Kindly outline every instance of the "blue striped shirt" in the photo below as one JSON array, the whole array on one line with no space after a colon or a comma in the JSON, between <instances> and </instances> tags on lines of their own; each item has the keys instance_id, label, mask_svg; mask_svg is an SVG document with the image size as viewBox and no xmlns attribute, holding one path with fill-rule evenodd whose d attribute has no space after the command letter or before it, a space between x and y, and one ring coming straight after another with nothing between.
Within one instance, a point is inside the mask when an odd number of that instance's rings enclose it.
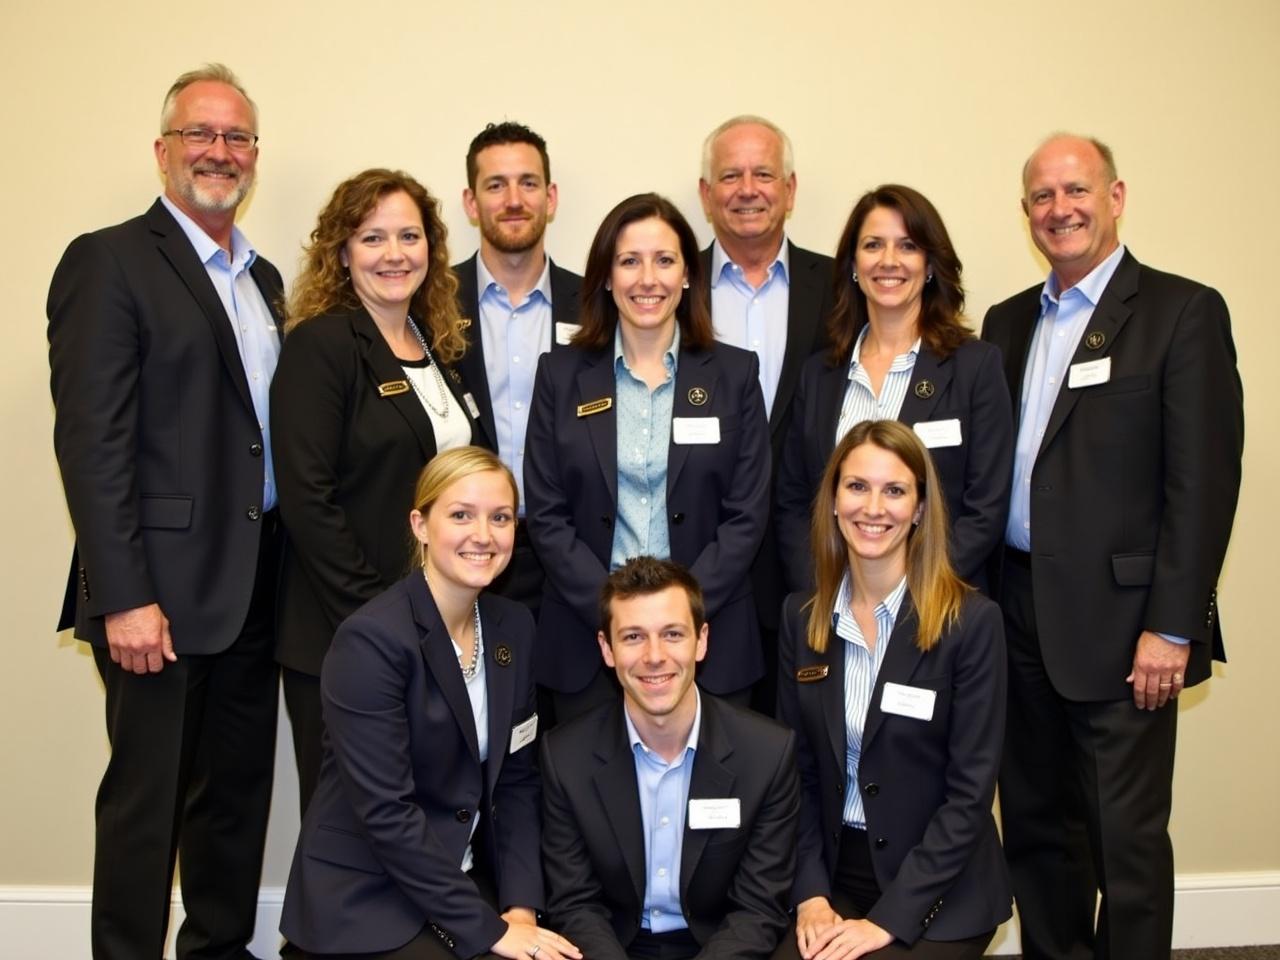
<instances>
[{"instance_id":1,"label":"blue striped shirt","mask_svg":"<svg viewBox=\"0 0 1280 960\"><path fill-rule=\"evenodd\" d=\"M851 577L846 573L836 600L832 616L835 634L845 640L845 669L844 692L846 728L846 787L843 821L848 826L865 829L865 815L858 778L864 728L877 676L884 659L900 607L906 592L906 577L875 607L876 635L873 649L869 649L865 638L851 610Z\"/></svg>"},{"instance_id":2,"label":"blue striped shirt","mask_svg":"<svg viewBox=\"0 0 1280 960\"><path fill-rule=\"evenodd\" d=\"M860 422L880 419L897 420L909 385L921 342L919 337L908 352L895 357L883 381L879 398L875 395L866 368L860 364L860 353L869 329L869 324L860 332L853 349L848 372L848 381L838 421L834 442L838 445L848 431Z\"/></svg>"}]
</instances>

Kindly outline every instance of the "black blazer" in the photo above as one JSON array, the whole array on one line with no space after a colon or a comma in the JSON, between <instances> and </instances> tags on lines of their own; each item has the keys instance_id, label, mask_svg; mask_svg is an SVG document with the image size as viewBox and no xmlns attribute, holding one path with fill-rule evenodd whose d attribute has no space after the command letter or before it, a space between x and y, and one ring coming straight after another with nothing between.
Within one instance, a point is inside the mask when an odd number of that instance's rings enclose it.
<instances>
[{"instance_id":1,"label":"black blazer","mask_svg":"<svg viewBox=\"0 0 1280 960\"><path fill-rule=\"evenodd\" d=\"M959 576L983 589L987 587L986 563L1003 539L1006 524L1014 447L1013 422L1008 392L1002 384L1000 352L987 344L971 339L945 359L922 344L898 419L909 427L923 421L959 419L962 443L958 446L933 448L930 452L941 481L951 524L951 559ZM836 444L836 430L848 380L849 354L834 366L826 355L813 356L806 364L797 389L786 452L777 471L776 527L787 585L793 591L812 587L812 556L809 537L813 503L826 465Z\"/></svg>"},{"instance_id":2,"label":"black blazer","mask_svg":"<svg viewBox=\"0 0 1280 960\"><path fill-rule=\"evenodd\" d=\"M77 542L58 630L74 625L76 637L106 646L104 615L156 602L167 616L177 654L213 654L229 648L244 624L253 589L263 522L264 442L230 323L220 298L184 231L158 199L144 215L73 240L55 271L48 298L51 386L55 409L54 444ZM277 270L260 256L249 269L277 323L282 284Z\"/></svg>"},{"instance_id":3,"label":"black blazer","mask_svg":"<svg viewBox=\"0 0 1280 960\"><path fill-rule=\"evenodd\" d=\"M460 866L477 814L487 821L476 834L475 858L487 857L495 876L500 908L544 906L539 849L539 789L532 743L510 754L511 730L535 715L532 663L533 623L526 608L497 596L480 595L488 717L488 761L481 765L472 710L454 648L421 573L415 571L345 621L337 632L320 678L326 736L319 784L304 819L286 891L280 929L289 941L312 953L384 952L407 943L427 924L461 959L485 952L508 928Z\"/></svg>"},{"instance_id":4,"label":"black blazer","mask_svg":"<svg viewBox=\"0 0 1280 960\"><path fill-rule=\"evenodd\" d=\"M873 866L882 895L866 917L902 941L963 939L990 932L1011 916L1011 891L992 812L1005 723L1006 661L1001 611L993 602L973 592L966 599L959 620L927 654L915 645L917 618L909 593L904 599L875 684L864 728L858 775ZM797 732L802 795L794 902L831 894L846 791L845 640L833 635L824 654L815 653L806 642L808 596L793 593L785 602L779 646L779 705L781 719ZM886 682L933 690L936 696L930 720L883 712L881 702ZM801 671L818 666L828 671L816 680L801 681Z\"/></svg>"},{"instance_id":5,"label":"black blazer","mask_svg":"<svg viewBox=\"0 0 1280 960\"><path fill-rule=\"evenodd\" d=\"M718 344L708 350L679 349L672 412L673 417L718 417L721 440L716 445L669 445L667 488L671 558L691 569L703 588L711 631L708 653L699 671L699 682L712 693L745 689L763 674L763 660L748 570L760 542L767 516L769 488L768 436L755 354ZM543 354L537 373L527 435L525 470L528 531L547 575L538 625L537 680L551 689L571 692L583 689L603 666L595 640L599 627L598 596L609 570L617 495L617 425L615 408L583 416L577 412L582 404L616 395L613 345L594 352L576 348ZM706 393L702 404L692 403L698 387Z\"/></svg>"},{"instance_id":6,"label":"black blazer","mask_svg":"<svg viewBox=\"0 0 1280 960\"><path fill-rule=\"evenodd\" d=\"M703 692L701 725L689 787L689 798L738 798L742 825L737 829L694 830L684 826L680 869L680 898L689 930L701 947L699 958L769 958L786 927L789 889L795 866L795 832L799 795L795 763L795 735L767 718L732 706ZM646 886L645 846L635 764L619 699L549 732L543 743L540 762L544 780L543 858L547 876L550 923L592 960L625 960L626 950L639 930Z\"/></svg>"},{"instance_id":7,"label":"black blazer","mask_svg":"<svg viewBox=\"0 0 1280 960\"><path fill-rule=\"evenodd\" d=\"M308 319L292 329L284 345L271 390L272 441L282 520L288 533L278 607L277 660L291 669L317 677L333 632L344 619L404 575L412 559L413 540L407 531L415 478L437 451L430 417L413 389L381 397L378 385L406 381L404 370L366 311L361 307ZM451 402L471 418L460 396L466 389L446 373Z\"/></svg>"},{"instance_id":8,"label":"black blazer","mask_svg":"<svg viewBox=\"0 0 1280 960\"><path fill-rule=\"evenodd\" d=\"M1037 626L1045 668L1058 693L1070 700L1128 700L1133 693L1123 679L1129 674L1138 637L1143 629L1177 635L1193 641L1184 679L1188 687L1209 677L1211 657L1225 659L1216 611L1216 584L1229 540L1240 483L1243 434L1242 392L1226 304L1217 291L1190 280L1147 268L1126 252L1097 306L1071 362L1111 358L1110 380L1095 386L1061 389L1039 448L1031 478L1031 547ZM982 336L1003 350L1008 387L1015 407L1020 407L1026 359L1039 315L1040 285L990 308Z\"/></svg>"},{"instance_id":9,"label":"black blazer","mask_svg":"<svg viewBox=\"0 0 1280 960\"><path fill-rule=\"evenodd\" d=\"M463 332L468 337L468 349L458 366L476 401L489 447L497 451L497 436L480 331L479 294L477 287L477 253L452 267L458 279L458 301L462 315L472 321ZM557 266L552 260L550 264L551 303L553 324L549 348L555 350L566 346L557 342L554 323L579 323L581 276Z\"/></svg>"}]
</instances>

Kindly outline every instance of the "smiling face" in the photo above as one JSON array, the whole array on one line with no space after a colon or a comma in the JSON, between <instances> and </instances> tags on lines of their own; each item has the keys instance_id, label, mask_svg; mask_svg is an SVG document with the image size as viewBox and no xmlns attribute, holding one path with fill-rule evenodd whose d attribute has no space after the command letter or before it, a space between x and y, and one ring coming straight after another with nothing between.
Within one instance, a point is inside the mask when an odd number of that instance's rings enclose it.
<instances>
[{"instance_id":1,"label":"smiling face","mask_svg":"<svg viewBox=\"0 0 1280 960\"><path fill-rule=\"evenodd\" d=\"M464 205L469 217L478 222L483 241L501 253L521 253L534 248L541 243L550 217L554 216L558 199L557 187L547 182L540 153L533 145L525 143L491 145L476 154L476 181L474 187L464 190Z\"/></svg>"},{"instance_id":2,"label":"smiling face","mask_svg":"<svg viewBox=\"0 0 1280 960\"><path fill-rule=\"evenodd\" d=\"M784 148L781 138L773 131L759 124L747 123L731 127L716 138L711 149L710 180L700 180L699 188L704 212L712 222L717 238L732 245L735 240L776 246L781 244L786 218L794 203L796 184L794 172L784 174Z\"/></svg>"},{"instance_id":3,"label":"smiling face","mask_svg":"<svg viewBox=\"0 0 1280 960\"><path fill-rule=\"evenodd\" d=\"M691 718L695 709L694 678L697 664L705 657L708 632L707 623L696 629L688 595L683 586L673 585L657 592L624 598L614 596L610 606L610 636L600 631L598 639L605 664L616 671L632 721L639 725L644 718L656 720L677 714Z\"/></svg>"},{"instance_id":4,"label":"smiling face","mask_svg":"<svg viewBox=\"0 0 1280 960\"><path fill-rule=\"evenodd\" d=\"M425 516L418 510L411 511L410 522L415 538L425 546L424 570L433 590L460 590L473 593L485 587L506 568L512 552L516 526L515 493L506 475L498 470L485 470L462 477L447 486L430 506Z\"/></svg>"},{"instance_id":5,"label":"smiling face","mask_svg":"<svg viewBox=\"0 0 1280 960\"><path fill-rule=\"evenodd\" d=\"M618 310L620 322L635 331L674 331L676 309L679 304L688 275L677 233L669 224L655 216L628 224L618 235L608 286Z\"/></svg>"},{"instance_id":6,"label":"smiling face","mask_svg":"<svg viewBox=\"0 0 1280 960\"><path fill-rule=\"evenodd\" d=\"M1120 179L1110 180L1104 159L1091 141L1073 137L1058 137L1044 144L1028 162L1024 179L1025 191L1023 205L1035 244L1048 260L1058 279L1061 292L1071 288L1086 276L1118 247L1117 219L1122 215L1125 198L1125 185Z\"/></svg>"},{"instance_id":7,"label":"smiling face","mask_svg":"<svg viewBox=\"0 0 1280 960\"><path fill-rule=\"evenodd\" d=\"M343 266L349 269L352 284L358 297L372 314L399 322L407 315L411 298L427 276L429 249L421 211L412 198L402 190L382 197L374 209L346 241L340 256Z\"/></svg>"},{"instance_id":8,"label":"smiling face","mask_svg":"<svg viewBox=\"0 0 1280 960\"><path fill-rule=\"evenodd\" d=\"M917 492L917 481L911 470L896 454L870 443L861 443L846 456L838 471L834 505L838 527L847 547L850 565L875 565L889 574L903 575L906 569L907 543L913 524L921 518L923 507Z\"/></svg>"},{"instance_id":9,"label":"smiling face","mask_svg":"<svg viewBox=\"0 0 1280 960\"><path fill-rule=\"evenodd\" d=\"M187 147L176 132L163 135L155 141L154 152L166 179L166 197L200 224L204 215L234 212L253 184L258 150L256 145L246 151L230 151L222 137L204 147ZM173 131L200 127L218 133L234 131L256 133L256 123L251 105L235 88L217 81L198 81L187 86L176 96L167 126Z\"/></svg>"},{"instance_id":10,"label":"smiling face","mask_svg":"<svg viewBox=\"0 0 1280 960\"><path fill-rule=\"evenodd\" d=\"M885 207L875 207L867 214L860 228L856 243L854 260L858 285L866 297L869 311L875 316L878 311L905 313L913 319L918 318L928 270L927 256L918 244L908 235L902 215L896 210Z\"/></svg>"}]
</instances>

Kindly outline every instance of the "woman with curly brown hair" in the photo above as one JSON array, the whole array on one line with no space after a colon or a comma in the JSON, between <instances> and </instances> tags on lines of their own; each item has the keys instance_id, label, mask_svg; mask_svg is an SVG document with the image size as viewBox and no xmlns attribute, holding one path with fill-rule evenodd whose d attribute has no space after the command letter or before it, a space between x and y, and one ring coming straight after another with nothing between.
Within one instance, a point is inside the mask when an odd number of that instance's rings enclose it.
<instances>
[{"instance_id":1,"label":"woman with curly brown hair","mask_svg":"<svg viewBox=\"0 0 1280 960\"><path fill-rule=\"evenodd\" d=\"M371 168L341 183L321 212L286 310L286 338L271 390L273 448L281 514L288 535L278 606L277 653L293 735L304 812L318 777L322 726L318 682L322 660L339 623L405 574L412 555L403 527L418 472L437 452L480 440L470 398L450 367L465 349L443 223L435 200L421 184L403 172Z\"/></svg>"}]
</instances>

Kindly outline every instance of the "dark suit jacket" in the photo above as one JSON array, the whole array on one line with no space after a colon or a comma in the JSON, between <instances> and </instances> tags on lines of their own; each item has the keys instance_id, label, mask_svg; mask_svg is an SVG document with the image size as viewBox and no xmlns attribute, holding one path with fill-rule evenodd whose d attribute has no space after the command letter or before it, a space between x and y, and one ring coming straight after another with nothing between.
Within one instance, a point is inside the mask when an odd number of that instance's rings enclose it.
<instances>
[{"instance_id":1,"label":"dark suit jacket","mask_svg":"<svg viewBox=\"0 0 1280 960\"><path fill-rule=\"evenodd\" d=\"M159 200L142 216L76 239L67 249L53 277L48 300L51 382L55 411L54 442L77 542L59 630L74 625L76 637L105 646L104 615L156 602L168 618L177 654L213 654L230 647L244 624L254 584L261 531L264 473L263 440L229 319L215 289L184 231ZM274 316L282 285L278 271L259 257L250 271Z\"/></svg>"},{"instance_id":2,"label":"dark suit jacket","mask_svg":"<svg viewBox=\"0 0 1280 960\"><path fill-rule=\"evenodd\" d=\"M951 523L951 557L959 576L985 589L987 560L1002 541L1006 525L1014 443L1013 423L1008 394L1002 382L1000 352L976 340L967 342L945 359L922 345L898 419L904 424L951 419L960 420L961 446L933 448L930 452L941 481ZM836 444L836 431L848 379L848 355L836 366L824 354L809 359L797 389L786 452L777 471L776 525L787 585L791 590L805 590L812 586L812 556L809 536L813 502L826 464ZM932 392L920 388L924 384L932 385Z\"/></svg>"},{"instance_id":3,"label":"dark suit jacket","mask_svg":"<svg viewBox=\"0 0 1280 960\"><path fill-rule=\"evenodd\" d=\"M769 421L772 471L776 481L791 418L793 401L804 365L811 356L825 349L828 344L826 322L833 306L833 258L798 247L788 239L789 277L786 349ZM759 619L765 629L776 632L781 601L785 595L783 568L787 555L781 551L775 536L776 522L766 524L766 532L751 572ZM704 271L707 275L709 297L712 247L708 246L701 253Z\"/></svg>"},{"instance_id":4,"label":"dark suit jacket","mask_svg":"<svg viewBox=\"0 0 1280 960\"><path fill-rule=\"evenodd\" d=\"M1230 534L1239 489L1243 440L1242 391L1226 305L1215 289L1143 266L1127 252L1102 296L1071 362L1111 358L1110 380L1097 386L1061 389L1042 439L1031 476L1031 549L1037 628L1045 667L1058 693L1071 700L1119 700L1131 697L1127 677L1140 631L1149 630L1185 637L1193 641L1184 680L1189 687L1209 677L1211 656L1224 659L1214 593ZM1002 349L1013 405L1020 407L1025 363L1040 312L1038 285L990 309L982 336ZM1095 332L1105 341L1092 350L1088 344Z\"/></svg>"},{"instance_id":5,"label":"dark suit jacket","mask_svg":"<svg viewBox=\"0 0 1280 960\"><path fill-rule=\"evenodd\" d=\"M312 953L384 952L409 942L426 924L462 959L484 952L506 932L506 924L460 867L477 813L484 818L473 855L492 864L501 910L511 906L543 907L543 892L539 850L539 789L532 743L510 755L511 729L535 714L532 668L533 621L525 608L487 593L480 597L489 726L488 761L481 765L472 710L452 643L420 572L413 572L343 623L325 660L321 681L326 737L321 779L303 822L283 905L280 929L291 942Z\"/></svg>"},{"instance_id":6,"label":"dark suit jacket","mask_svg":"<svg viewBox=\"0 0 1280 960\"><path fill-rule=\"evenodd\" d=\"M1006 661L1001 613L994 603L974 592L967 597L959 620L927 654L914 643L918 620L909 594L904 600L877 678L865 723L858 774L874 871L883 894L867 917L902 941L966 939L991 931L1010 916L1011 892L992 812L1005 721ZM845 640L833 635L825 653L814 652L806 642L808 596L793 593L785 602L780 640L779 700L781 720L796 730L802 797L794 902L831 894L846 792ZM886 682L933 690L936 695L931 719L925 720L884 712L880 702ZM819 665L829 672L817 681L799 682L798 671Z\"/></svg>"},{"instance_id":7,"label":"dark suit jacket","mask_svg":"<svg viewBox=\"0 0 1280 960\"><path fill-rule=\"evenodd\" d=\"M720 443L712 445L669 444L667 495L671 558L691 569L703 588L711 630L708 654L699 671L699 683L713 692L732 692L749 686L764 673L758 625L747 571L760 542L768 511L769 469L767 428L755 354L717 343L711 350L679 350L672 411L673 417L719 417ZM583 689L603 665L595 640L599 627L598 596L609 570L617 497L617 425L615 408L579 417L578 405L616 396L613 345L601 351L561 350L543 355L538 368L528 430L525 463L528 529L547 575L538 625L537 682L552 689L571 692ZM706 391L704 404L694 405L689 396L694 387Z\"/></svg>"},{"instance_id":8,"label":"dark suit jacket","mask_svg":"<svg viewBox=\"0 0 1280 960\"><path fill-rule=\"evenodd\" d=\"M740 829L684 830L680 870L680 898L689 930L701 947L699 958L768 958L787 925L787 900L795 864L795 827L799 801L795 761L795 735L765 717L732 706L703 692L701 725L689 788L689 798L738 798L741 812ZM544 780L543 856L548 885L550 925L571 941L591 960L625 960L625 951L639 931L646 884L646 856L635 764L619 699L549 733L543 743L540 764Z\"/></svg>"},{"instance_id":9,"label":"dark suit jacket","mask_svg":"<svg viewBox=\"0 0 1280 960\"><path fill-rule=\"evenodd\" d=\"M288 535L278 607L277 660L292 669L317 677L334 631L345 618L405 574L415 547L407 528L416 478L437 450L430 417L413 389L385 397L378 395L379 384L405 380L404 370L364 308L353 308L309 319L290 330L271 389L272 438L281 513ZM452 404L469 416L460 396L466 389L446 373Z\"/></svg>"},{"instance_id":10,"label":"dark suit jacket","mask_svg":"<svg viewBox=\"0 0 1280 960\"><path fill-rule=\"evenodd\" d=\"M480 419L492 450L497 450L496 431L480 330L479 293L477 286L477 253L452 267L458 278L458 299L462 315L472 320L471 324L464 332L468 339L468 350L459 363L459 368L473 394L480 411ZM555 349L565 346L556 342L554 323L579 323L581 277L550 262L550 273L553 325L549 347Z\"/></svg>"}]
</instances>

